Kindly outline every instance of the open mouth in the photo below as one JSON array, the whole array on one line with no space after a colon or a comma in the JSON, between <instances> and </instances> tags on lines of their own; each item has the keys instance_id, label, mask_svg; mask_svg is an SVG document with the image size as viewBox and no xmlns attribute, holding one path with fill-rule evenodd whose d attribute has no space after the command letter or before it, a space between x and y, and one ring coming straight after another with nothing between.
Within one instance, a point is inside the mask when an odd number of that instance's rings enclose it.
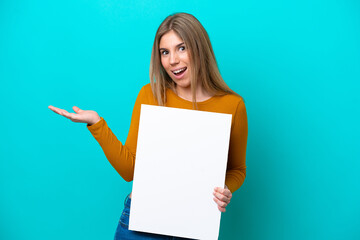
<instances>
[{"instance_id":1,"label":"open mouth","mask_svg":"<svg viewBox=\"0 0 360 240\"><path fill-rule=\"evenodd\" d=\"M180 75L188 68L186 67L180 69L173 71L172 71L176 76Z\"/></svg>"}]
</instances>

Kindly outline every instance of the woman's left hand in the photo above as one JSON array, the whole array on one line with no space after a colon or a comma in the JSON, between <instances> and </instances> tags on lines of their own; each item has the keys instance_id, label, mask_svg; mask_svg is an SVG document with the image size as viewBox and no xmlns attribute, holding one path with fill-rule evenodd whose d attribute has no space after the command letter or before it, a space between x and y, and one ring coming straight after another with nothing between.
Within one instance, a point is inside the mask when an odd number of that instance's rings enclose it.
<instances>
[{"instance_id":1,"label":"woman's left hand","mask_svg":"<svg viewBox=\"0 0 360 240\"><path fill-rule=\"evenodd\" d=\"M221 212L225 212L226 210L226 206L229 204L232 197L232 194L225 184L225 188L217 187L214 190L214 194L213 192L214 197L214 201L218 204L218 208Z\"/></svg>"}]
</instances>

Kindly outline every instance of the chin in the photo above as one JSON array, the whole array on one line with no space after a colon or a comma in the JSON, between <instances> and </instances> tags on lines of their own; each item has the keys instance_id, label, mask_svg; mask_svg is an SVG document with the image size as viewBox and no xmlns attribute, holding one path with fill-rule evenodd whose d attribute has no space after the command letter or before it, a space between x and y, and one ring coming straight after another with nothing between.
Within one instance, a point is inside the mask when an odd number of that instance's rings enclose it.
<instances>
[{"instance_id":1,"label":"chin","mask_svg":"<svg viewBox=\"0 0 360 240\"><path fill-rule=\"evenodd\" d=\"M189 88L191 87L191 83L190 80L172 80L176 83L177 87L184 88Z\"/></svg>"}]
</instances>

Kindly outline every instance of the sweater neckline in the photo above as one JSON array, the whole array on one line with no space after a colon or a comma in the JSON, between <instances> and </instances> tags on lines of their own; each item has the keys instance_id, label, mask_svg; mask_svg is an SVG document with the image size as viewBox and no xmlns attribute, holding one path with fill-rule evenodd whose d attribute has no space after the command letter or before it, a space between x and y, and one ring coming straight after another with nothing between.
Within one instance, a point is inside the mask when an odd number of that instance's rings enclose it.
<instances>
[{"instance_id":1,"label":"sweater neckline","mask_svg":"<svg viewBox=\"0 0 360 240\"><path fill-rule=\"evenodd\" d=\"M187 104L192 104L192 101L187 100L183 98L182 98L175 93L172 89L168 88L168 91L173 95L179 100ZM214 99L215 101L216 95L215 95L211 97L210 98L200 102L197 102L197 104L203 105L213 101Z\"/></svg>"}]
</instances>

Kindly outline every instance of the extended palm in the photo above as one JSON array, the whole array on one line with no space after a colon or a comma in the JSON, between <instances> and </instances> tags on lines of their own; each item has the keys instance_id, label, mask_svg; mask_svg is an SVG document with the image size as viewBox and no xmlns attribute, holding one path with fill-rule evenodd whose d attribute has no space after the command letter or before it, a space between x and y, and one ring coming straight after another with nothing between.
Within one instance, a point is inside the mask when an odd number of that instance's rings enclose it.
<instances>
[{"instance_id":1,"label":"extended palm","mask_svg":"<svg viewBox=\"0 0 360 240\"><path fill-rule=\"evenodd\" d=\"M63 109L58 108L50 105L51 106L47 107L56 113L65 117L69 119L74 122L89 123L87 124L92 125L98 122L100 119L99 115L94 111L90 110L82 110L74 105L73 110L76 112L74 113L70 113Z\"/></svg>"}]
</instances>

